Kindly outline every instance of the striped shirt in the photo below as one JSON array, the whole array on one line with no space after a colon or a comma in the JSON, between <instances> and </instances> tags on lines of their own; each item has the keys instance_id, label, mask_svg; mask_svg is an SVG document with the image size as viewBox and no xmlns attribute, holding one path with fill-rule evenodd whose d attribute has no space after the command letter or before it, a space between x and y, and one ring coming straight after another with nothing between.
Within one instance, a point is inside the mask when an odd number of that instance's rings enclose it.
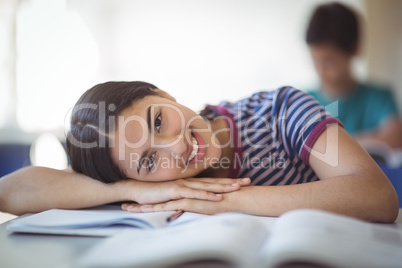
<instances>
[{"instance_id":1,"label":"striped shirt","mask_svg":"<svg viewBox=\"0 0 402 268\"><path fill-rule=\"evenodd\" d=\"M315 181L319 179L308 163L310 150L321 133L331 124L342 124L338 119L334 118L311 96L299 90L289 87L283 87L273 91L259 92L237 102L221 102L218 106L207 105L201 114L209 119L220 117L225 119L230 129L231 137L231 144L234 148L234 159L229 177L249 177L252 185L288 185Z\"/></svg>"}]
</instances>

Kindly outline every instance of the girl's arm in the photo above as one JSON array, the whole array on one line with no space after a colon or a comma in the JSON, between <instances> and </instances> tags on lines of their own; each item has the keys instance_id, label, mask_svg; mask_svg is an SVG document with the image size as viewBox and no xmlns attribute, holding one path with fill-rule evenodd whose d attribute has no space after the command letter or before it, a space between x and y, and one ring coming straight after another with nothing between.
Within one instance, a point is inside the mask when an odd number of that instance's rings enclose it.
<instances>
[{"instance_id":1,"label":"girl's arm","mask_svg":"<svg viewBox=\"0 0 402 268\"><path fill-rule=\"evenodd\" d=\"M248 185L249 181L236 180L230 179L221 179L213 182L207 179L203 180L178 180L158 183L142 182L132 180L128 180L110 184L105 184L84 175L75 172L71 170L58 170L42 167L35 167L31 166L19 170L0 178L0 211L11 213L17 215L21 215L28 212L38 212L53 208L75 209L89 207L109 203L121 201L134 201L140 203L155 203L182 198L190 198L214 201L218 201L222 200L222 196L215 193L223 193L238 190L241 185Z\"/></svg>"},{"instance_id":2,"label":"girl's arm","mask_svg":"<svg viewBox=\"0 0 402 268\"><path fill-rule=\"evenodd\" d=\"M29 212L37 212L53 208L79 208L92 206L122 200L123 194L116 185L107 185L83 175L67 170L58 170L42 167L35 167L32 166L23 168L5 176L0 179L0 211L6 212L19 215Z\"/></svg>"},{"instance_id":3,"label":"girl's arm","mask_svg":"<svg viewBox=\"0 0 402 268\"><path fill-rule=\"evenodd\" d=\"M398 214L398 198L392 185L383 172L367 153L349 135L346 131L336 125L332 125L318 138L312 149L309 159L309 163L321 180L316 182L284 186L255 186L243 187L239 191L226 194L221 202L213 202L187 199L167 202L155 205L147 205L125 204L122 208L132 212L144 211L142 212L180 209L209 214L226 211L239 211L257 215L276 216L288 211L299 208L309 208L320 209L375 222L394 222Z\"/></svg>"}]
</instances>

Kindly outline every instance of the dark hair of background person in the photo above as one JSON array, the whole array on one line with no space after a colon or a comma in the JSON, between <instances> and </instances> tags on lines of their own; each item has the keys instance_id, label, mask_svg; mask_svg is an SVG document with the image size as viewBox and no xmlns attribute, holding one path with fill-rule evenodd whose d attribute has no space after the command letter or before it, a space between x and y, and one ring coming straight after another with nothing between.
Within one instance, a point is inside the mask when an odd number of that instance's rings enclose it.
<instances>
[{"instance_id":1,"label":"dark hair of background person","mask_svg":"<svg viewBox=\"0 0 402 268\"><path fill-rule=\"evenodd\" d=\"M153 90L158 87L148 83L136 81L132 82L108 82L96 85L84 93L79 99L75 105L72 112L70 124L70 129L66 137L67 152L70 159L71 166L74 171L81 173L105 183L113 183L127 178L112 159L109 144L109 132L114 131L113 127L109 129L110 118L114 118L117 125L117 118L122 111L129 107L135 102L140 100L147 96L154 95L159 95ZM93 143L93 146L80 146L80 143L89 144Z\"/></svg>"},{"instance_id":2,"label":"dark hair of background person","mask_svg":"<svg viewBox=\"0 0 402 268\"><path fill-rule=\"evenodd\" d=\"M334 2L318 6L314 11L308 25L305 40L310 45L328 43L333 45L340 49L347 54L352 54L356 52L359 40L359 23L357 14L350 8L342 4Z\"/></svg>"}]
</instances>

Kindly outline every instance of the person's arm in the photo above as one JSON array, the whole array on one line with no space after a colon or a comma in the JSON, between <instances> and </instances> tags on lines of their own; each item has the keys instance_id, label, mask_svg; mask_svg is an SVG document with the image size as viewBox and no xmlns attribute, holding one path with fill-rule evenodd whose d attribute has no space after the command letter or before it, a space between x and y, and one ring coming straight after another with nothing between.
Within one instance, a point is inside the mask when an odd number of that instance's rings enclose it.
<instances>
[{"instance_id":1,"label":"person's arm","mask_svg":"<svg viewBox=\"0 0 402 268\"><path fill-rule=\"evenodd\" d=\"M375 142L379 142L383 143L392 148L402 148L402 122L397 116L393 116L386 120L383 125L374 131L367 133L361 133L356 135L355 138L357 141L363 144L363 146L368 146L368 149L370 149L370 143Z\"/></svg>"},{"instance_id":2,"label":"person's arm","mask_svg":"<svg viewBox=\"0 0 402 268\"><path fill-rule=\"evenodd\" d=\"M354 135L355 139L362 144L364 148L371 149L370 147L379 143L383 143L389 147L394 148L402 148L402 122L398 112L398 107L391 89L384 88L383 90L373 91L373 94L367 103L367 105L371 107L374 112L365 114L374 122L376 122L377 127L371 131L365 131ZM375 143L371 145L372 141Z\"/></svg>"},{"instance_id":3,"label":"person's arm","mask_svg":"<svg viewBox=\"0 0 402 268\"><path fill-rule=\"evenodd\" d=\"M398 214L398 198L392 185L378 166L354 139L349 136L346 131L336 125L332 125L320 135L313 147L309 159L309 163L320 179L320 181L301 184L282 186L256 186L242 187L239 191L226 194L221 202L212 202L189 199L184 199L153 205L123 204L123 209L134 212L144 212L181 209L200 213L211 214L226 211L237 211L266 216L278 216L285 212L300 208L309 208L320 209L375 222L394 222ZM322 155L315 153L322 151Z\"/></svg>"},{"instance_id":4,"label":"person's arm","mask_svg":"<svg viewBox=\"0 0 402 268\"><path fill-rule=\"evenodd\" d=\"M220 201L223 197L217 193L221 193L239 190L241 185L248 185L249 180L243 181L239 179L235 180L231 179L222 179L212 181L208 179L202 180L179 180L155 183L131 180L127 180L111 184L105 184L84 175L75 172L71 170L58 170L42 167L35 167L31 166L19 170L0 178L0 211L11 213L16 215L20 215L30 212L38 212L54 208L73 209L89 207L109 203L121 201L134 201L140 203L153 203L182 198L189 198L204 199L214 201Z\"/></svg>"}]
</instances>

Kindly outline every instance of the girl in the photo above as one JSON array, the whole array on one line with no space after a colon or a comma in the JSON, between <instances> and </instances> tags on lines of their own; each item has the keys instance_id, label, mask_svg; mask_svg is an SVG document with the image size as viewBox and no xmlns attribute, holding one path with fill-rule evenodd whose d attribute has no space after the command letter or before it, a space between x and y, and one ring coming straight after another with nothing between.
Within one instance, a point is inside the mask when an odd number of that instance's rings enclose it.
<instances>
[{"instance_id":1,"label":"girl","mask_svg":"<svg viewBox=\"0 0 402 268\"><path fill-rule=\"evenodd\" d=\"M133 212L146 212L181 209L194 212L209 214L227 211L238 211L258 215L277 216L287 211L299 208L316 208L377 222L394 222L398 213L398 198L393 187L381 170L365 151L346 133L337 119L333 118L309 95L290 87L285 87L269 92L260 92L234 103L223 102L216 106L209 105L199 114L178 103L167 93L150 84L142 82L109 82L95 86L83 94L75 106L71 120L71 129L67 136L67 149L70 157L72 170L62 171L38 167L29 167L13 173L0 180L1 210L16 214L40 211L51 208L79 208L119 201L135 201L135 203L123 203L122 209Z\"/></svg>"}]
</instances>

